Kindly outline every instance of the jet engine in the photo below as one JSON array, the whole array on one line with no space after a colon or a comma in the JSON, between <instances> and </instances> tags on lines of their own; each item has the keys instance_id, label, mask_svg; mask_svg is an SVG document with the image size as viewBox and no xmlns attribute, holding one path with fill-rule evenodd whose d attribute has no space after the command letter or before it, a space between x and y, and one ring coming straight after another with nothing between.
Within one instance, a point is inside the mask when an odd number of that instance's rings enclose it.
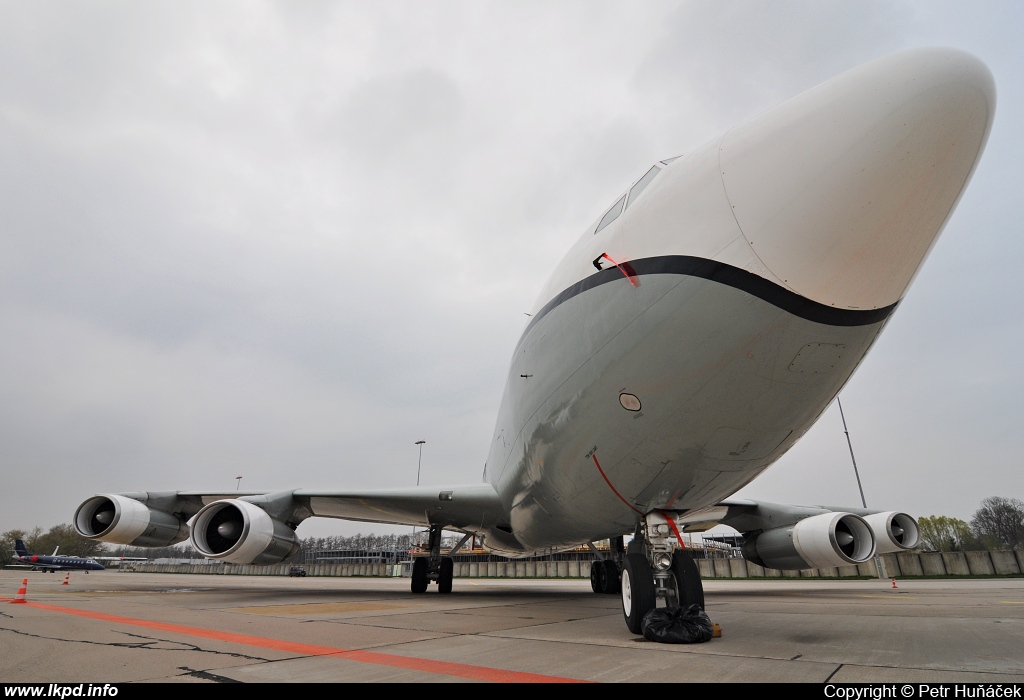
<instances>
[{"instance_id":1,"label":"jet engine","mask_svg":"<svg viewBox=\"0 0 1024 700\"><path fill-rule=\"evenodd\" d=\"M890 511L864 516L864 519L872 529L877 543L877 553L882 554L915 548L920 540L920 532L917 521L910 516L904 513Z\"/></svg>"},{"instance_id":2,"label":"jet engine","mask_svg":"<svg viewBox=\"0 0 1024 700\"><path fill-rule=\"evenodd\" d=\"M742 550L745 558L765 567L779 569L799 569L832 567L857 564L869 560L875 553L875 538L870 525L861 516L840 512L828 512L806 518L790 526L775 528L755 533L746 533Z\"/></svg>"},{"instance_id":3,"label":"jet engine","mask_svg":"<svg viewBox=\"0 0 1024 700\"><path fill-rule=\"evenodd\" d=\"M265 565L279 563L299 549L299 541L293 528L285 523L273 518L259 506L243 500L231 499L214 502L206 506L197 513L192 523L191 541L193 546L205 556L232 563Z\"/></svg>"},{"instance_id":4,"label":"jet engine","mask_svg":"<svg viewBox=\"0 0 1024 700\"><path fill-rule=\"evenodd\" d=\"M97 495L83 502L76 511L74 517L74 527L79 534L91 539L120 544L149 547L169 546L185 540L190 535L187 523L176 515L153 509L134 499L119 495Z\"/></svg>"}]
</instances>

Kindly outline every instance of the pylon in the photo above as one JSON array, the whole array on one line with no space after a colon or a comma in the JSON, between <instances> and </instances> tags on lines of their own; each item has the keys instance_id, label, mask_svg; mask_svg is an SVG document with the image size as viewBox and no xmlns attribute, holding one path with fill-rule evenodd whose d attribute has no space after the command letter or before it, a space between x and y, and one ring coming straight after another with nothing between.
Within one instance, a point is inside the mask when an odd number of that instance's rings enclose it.
<instances>
[{"instance_id":1,"label":"pylon","mask_svg":"<svg viewBox=\"0 0 1024 700\"><path fill-rule=\"evenodd\" d=\"M896 579L895 578L891 578L892 585L892 589L898 589L898 587L896 583Z\"/></svg>"},{"instance_id":2,"label":"pylon","mask_svg":"<svg viewBox=\"0 0 1024 700\"><path fill-rule=\"evenodd\" d=\"M9 601L12 604L26 604L27 582L27 578L25 578L22 583L21 586L13 600Z\"/></svg>"},{"instance_id":3,"label":"pylon","mask_svg":"<svg viewBox=\"0 0 1024 700\"><path fill-rule=\"evenodd\" d=\"M63 581L61 585L69 585L70 574L69 570L66 574L65 580Z\"/></svg>"}]
</instances>

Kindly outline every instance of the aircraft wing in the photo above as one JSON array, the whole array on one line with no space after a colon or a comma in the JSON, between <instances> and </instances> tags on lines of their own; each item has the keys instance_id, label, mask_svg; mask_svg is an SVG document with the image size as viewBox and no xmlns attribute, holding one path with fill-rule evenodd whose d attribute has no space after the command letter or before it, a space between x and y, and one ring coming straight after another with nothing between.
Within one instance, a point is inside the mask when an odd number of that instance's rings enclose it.
<instances>
[{"instance_id":1,"label":"aircraft wing","mask_svg":"<svg viewBox=\"0 0 1024 700\"><path fill-rule=\"evenodd\" d=\"M764 530L791 524L801 519L833 510L819 507L794 506L756 501L747 499L727 499L713 505L684 512L675 518L676 522L683 527L686 532L704 532L718 525L726 525L742 532ZM850 509L840 509L849 512Z\"/></svg>"},{"instance_id":2,"label":"aircraft wing","mask_svg":"<svg viewBox=\"0 0 1024 700\"><path fill-rule=\"evenodd\" d=\"M489 484L480 483L448 487L424 486L401 489L377 490L329 491L302 489L274 492L209 492L199 491L123 493L115 498L131 499L152 510L174 515L187 521L209 503L232 499L255 504L277 519L295 525L312 516L327 517L368 522L416 526L438 524L455 529L479 529L506 523L507 516L494 488ZM84 503L83 508L99 499L110 499L112 496L97 496Z\"/></svg>"},{"instance_id":3,"label":"aircraft wing","mask_svg":"<svg viewBox=\"0 0 1024 700\"><path fill-rule=\"evenodd\" d=\"M703 532L717 525L725 525L742 532L750 532L788 526L806 518L830 512L844 512L862 516L878 513L878 511L859 508L816 506L802 506L772 503L746 499L726 499L713 506L686 512L677 518L677 522L683 525L686 532Z\"/></svg>"},{"instance_id":4,"label":"aircraft wing","mask_svg":"<svg viewBox=\"0 0 1024 700\"><path fill-rule=\"evenodd\" d=\"M37 561L38 562L30 562L23 565L27 567L36 570L53 570L58 571L69 570L74 570L75 567L60 563L45 563Z\"/></svg>"},{"instance_id":5,"label":"aircraft wing","mask_svg":"<svg viewBox=\"0 0 1024 700\"><path fill-rule=\"evenodd\" d=\"M473 529L493 527L506 521L507 516L495 489L488 483L453 488L421 487L397 490L354 492L317 492L302 490L294 492L296 498L305 500L312 515L370 522L428 526L433 523L446 525L458 529Z\"/></svg>"}]
</instances>

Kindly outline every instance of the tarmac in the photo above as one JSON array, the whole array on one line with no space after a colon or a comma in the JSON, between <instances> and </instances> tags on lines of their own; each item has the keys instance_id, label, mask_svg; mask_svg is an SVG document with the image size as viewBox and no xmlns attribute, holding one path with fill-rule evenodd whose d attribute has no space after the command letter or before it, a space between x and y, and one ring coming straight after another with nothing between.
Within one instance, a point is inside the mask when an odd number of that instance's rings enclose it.
<instances>
[{"instance_id":1,"label":"tarmac","mask_svg":"<svg viewBox=\"0 0 1024 700\"><path fill-rule=\"evenodd\" d=\"M1024 682L1024 578L940 579L885 580L706 580L707 613L723 630L722 637L697 645L660 645L631 634L624 625L618 596L593 594L587 580L533 579L456 579L453 594L410 594L408 578L311 578L72 572L69 586L61 586L65 574L0 570L0 682L452 682L456 681L737 682ZM8 604L27 576L27 604Z\"/></svg>"}]
</instances>

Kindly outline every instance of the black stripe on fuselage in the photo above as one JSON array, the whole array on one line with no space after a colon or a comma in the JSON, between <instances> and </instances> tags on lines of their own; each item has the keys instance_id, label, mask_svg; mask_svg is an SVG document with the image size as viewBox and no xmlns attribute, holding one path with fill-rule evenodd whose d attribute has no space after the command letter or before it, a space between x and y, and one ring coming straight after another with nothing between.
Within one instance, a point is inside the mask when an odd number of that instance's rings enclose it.
<instances>
[{"instance_id":1,"label":"black stripe on fuselage","mask_svg":"<svg viewBox=\"0 0 1024 700\"><path fill-rule=\"evenodd\" d=\"M875 324L886 319L900 302L879 309L861 310L836 308L806 298L753 273L724 263L691 256L659 256L634 260L623 264L639 276L658 274L676 274L707 279L748 293L774 306L806 320L830 326L859 326ZM562 303L594 287L624 279L623 271L614 266L610 266L567 288L550 300L532 319L523 333L523 338L539 320Z\"/></svg>"}]
</instances>

